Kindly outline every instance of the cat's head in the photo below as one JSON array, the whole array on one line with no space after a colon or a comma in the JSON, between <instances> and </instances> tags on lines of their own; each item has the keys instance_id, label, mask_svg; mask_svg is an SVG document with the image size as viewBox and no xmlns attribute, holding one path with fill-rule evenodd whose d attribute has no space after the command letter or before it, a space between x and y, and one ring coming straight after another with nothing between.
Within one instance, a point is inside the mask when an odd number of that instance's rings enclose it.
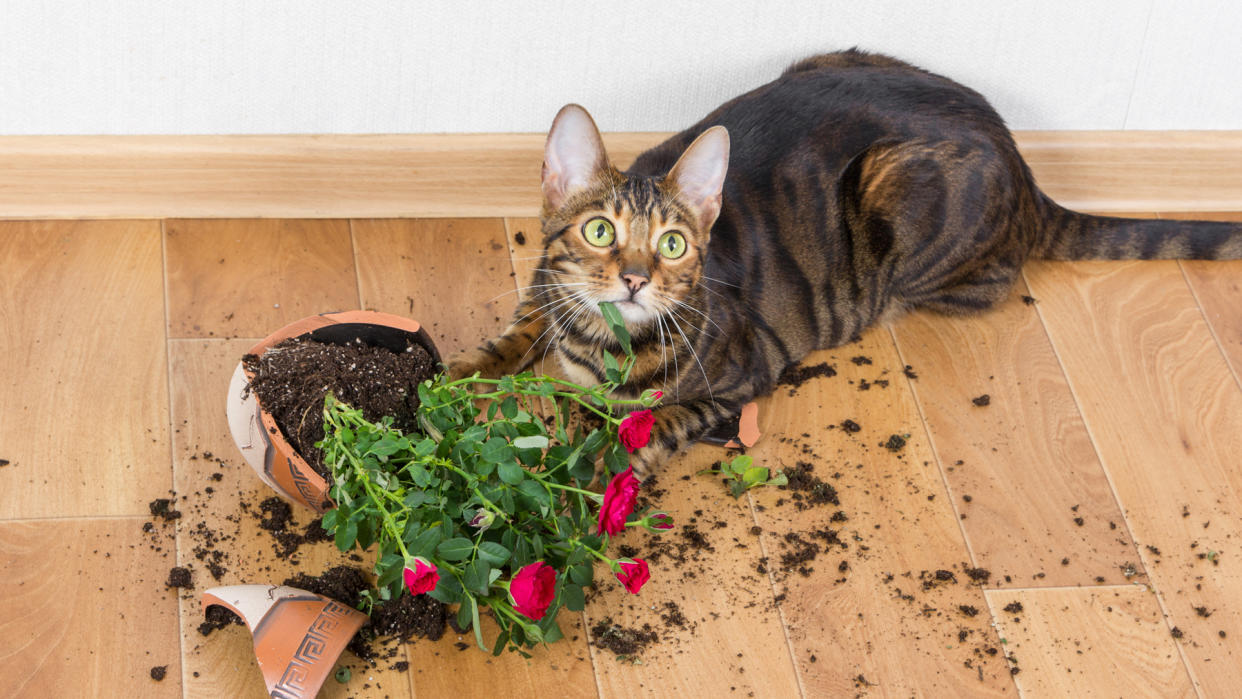
<instances>
[{"instance_id":1,"label":"cat's head","mask_svg":"<svg viewBox=\"0 0 1242 699\"><path fill-rule=\"evenodd\" d=\"M678 304L690 296L700 281L712 224L720 213L722 190L729 158L729 135L720 125L706 130L687 149L663 178L623 174L610 163L594 121L581 106L570 104L561 109L553 123L546 144L542 178L545 253L544 264L548 282L559 285L562 297L574 300L561 305L556 315L581 307L598 316L598 302L612 301L630 326L655 323L656 317L678 311Z\"/></svg>"}]
</instances>

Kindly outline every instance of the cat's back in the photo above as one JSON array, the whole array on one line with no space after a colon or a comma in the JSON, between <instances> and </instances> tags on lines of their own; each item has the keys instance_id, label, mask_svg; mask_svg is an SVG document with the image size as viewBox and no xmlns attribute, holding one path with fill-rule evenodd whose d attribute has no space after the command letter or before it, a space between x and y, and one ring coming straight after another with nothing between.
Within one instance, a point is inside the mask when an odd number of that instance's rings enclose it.
<instances>
[{"instance_id":1,"label":"cat's back","mask_svg":"<svg viewBox=\"0 0 1242 699\"><path fill-rule=\"evenodd\" d=\"M693 126L638 157L629 172L647 175L662 175L699 133L716 124L728 128L731 140L730 176L758 177L792 155L814 155L821 166L844 165L852 156L882 139L916 139L1007 143L1011 140L1001 118L980 94L951 80L890 57L852 50L809 57L792 65L776 79L723 104Z\"/></svg>"}]
</instances>

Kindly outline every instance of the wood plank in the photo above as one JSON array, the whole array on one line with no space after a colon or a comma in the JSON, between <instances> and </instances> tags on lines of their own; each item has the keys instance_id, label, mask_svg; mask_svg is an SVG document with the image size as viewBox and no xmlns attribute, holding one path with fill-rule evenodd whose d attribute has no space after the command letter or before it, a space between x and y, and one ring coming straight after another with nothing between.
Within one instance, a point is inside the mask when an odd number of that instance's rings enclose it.
<instances>
[{"instance_id":1,"label":"wood plank","mask_svg":"<svg viewBox=\"0 0 1242 699\"><path fill-rule=\"evenodd\" d=\"M650 624L660 640L634 657L622 657L599 646L593 648L597 676L604 696L626 697L656 694L666 696L752 696L796 697L801 692L770 582L754 570L762 553L751 529L754 524L746 499L734 500L714 478L693 475L723 457L723 449L698 444L666 466L645 488L655 507L673 515L676 529L660 535L629 529L617 538L618 544L636 547L636 556L649 560L652 579L636 596L626 591L604 567L598 565L595 572L598 591L589 598L586 611L591 629L608 621L631 630ZM671 612L664 604L674 602L686 620L685 626L666 625L661 618ZM690 527L712 548L708 551L688 549ZM607 642L602 636L592 643Z\"/></svg>"},{"instance_id":2,"label":"wood plank","mask_svg":"<svg viewBox=\"0 0 1242 699\"><path fill-rule=\"evenodd\" d=\"M1122 515L1035 306L1022 302L1028 291L1020 282L1006 301L987 314L955 318L921 312L901 319L893 328L904 362L914 366L919 378L911 383L930 432L931 441L977 564L1022 586L1081 585L1128 582L1122 571L1127 563L1138 564L1139 558L1125 529ZM973 402L985 394L990 400L984 407Z\"/></svg>"},{"instance_id":3,"label":"wood plank","mask_svg":"<svg viewBox=\"0 0 1242 699\"><path fill-rule=\"evenodd\" d=\"M1017 686L1028 696L1099 697L1194 697L1195 692L1174 640L1163 620L1157 599L1151 592L1139 586L1109 587L1096 589L990 590L985 593L1000 634L1007 642L1001 648L1015 660Z\"/></svg>"},{"instance_id":4,"label":"wood plank","mask_svg":"<svg viewBox=\"0 0 1242 699\"><path fill-rule=\"evenodd\" d=\"M296 135L228 136L0 136L0 218L209 217L326 218L535 216L539 207L539 175L545 134ZM1147 210L1242 210L1242 131L1022 131L1014 135L1043 190L1068 207L1106 211ZM624 167L639 153L668 137L662 133L608 133L603 139L615 163Z\"/></svg>"},{"instance_id":5,"label":"wood plank","mask_svg":"<svg viewBox=\"0 0 1242 699\"><path fill-rule=\"evenodd\" d=\"M0 392L6 403L0 414L0 458L11 462L0 470L0 518L140 514L170 486L163 280L158 222L117 221L113 222L0 222Z\"/></svg>"},{"instance_id":6,"label":"wood plank","mask_svg":"<svg viewBox=\"0 0 1242 699\"><path fill-rule=\"evenodd\" d=\"M1242 596L1242 570L1231 562L1234 541L1242 534L1237 504L1242 501L1242 469L1238 468L1237 454L1242 453L1242 395L1175 261L1145 262L1038 263L1028 266L1027 278L1105 468L1118 495L1130 529L1169 619L1167 623L1185 633L1181 648L1203 693L1228 696L1237 686L1233 658L1242 655L1242 611L1232 603ZM1201 607L1211 618L1199 615L1194 608Z\"/></svg>"},{"instance_id":7,"label":"wood plank","mask_svg":"<svg viewBox=\"0 0 1242 699\"><path fill-rule=\"evenodd\" d=\"M275 220L231 219L227 220L170 220L165 223L170 336L175 338L238 337L261 338L291 322L313 314L358 308L358 296L347 220Z\"/></svg>"},{"instance_id":8,"label":"wood plank","mask_svg":"<svg viewBox=\"0 0 1242 699\"><path fill-rule=\"evenodd\" d=\"M1237 380L1242 381L1242 313L1237 312L1242 306L1242 260L1218 261L1203 261L1187 260L1180 263L1191 287ZM1193 219L1242 222L1242 212L1161 212L1160 217L1174 219Z\"/></svg>"},{"instance_id":9,"label":"wood plank","mask_svg":"<svg viewBox=\"0 0 1242 699\"><path fill-rule=\"evenodd\" d=\"M841 505L797 509L790 492L763 488L752 491L763 541L778 590L787 597L781 606L806 696L848 696L861 693L889 696L1011 696L1015 690L1003 661L985 652L997 643L984 613L970 618L960 608L986 609L981 588L971 584L965 572L969 555L893 341L885 328L865 332L861 341L836 350L813 353L803 364L833 364L839 375L813 380L792 391L784 387L760 404L759 414L764 437L750 451L758 465L791 469L800 461L812 464L816 475L835 488ZM806 577L780 564L781 555L795 551L783 539L791 531L822 547L812 533L833 530L845 546L831 545L817 556ZM884 448L893 435L907 435L904 447ZM861 429L852 433L838 427L847 418ZM856 365L849 359L865 355L872 363ZM951 573L951 579L936 580L938 569ZM839 509L848 520L831 519Z\"/></svg>"},{"instance_id":10,"label":"wood plank","mask_svg":"<svg viewBox=\"0 0 1242 699\"><path fill-rule=\"evenodd\" d=\"M204 637L197 629L203 621L200 592L209 587L240 584L280 584L288 577L301 571L314 576L333 566L347 564L370 571L374 558L366 555L361 562L352 560L329 543L303 544L293 557L278 556L272 536L259 526L260 502L274 495L240 457L229 434L223 407L226 387L240 356L252 345L252 340L173 340L170 349L173 382L174 464L178 505L184 516L177 522L177 545L181 562L192 569L196 591L181 596L180 613L186 695L194 697L266 697L263 680L255 660L251 635L243 626L231 626ZM403 645L395 656L371 668L347 651L339 661L352 668L352 679L345 685L329 679L321 692L325 698L360 694L364 683L399 697L409 695L406 675L389 667L408 658ZM221 549L227 555L220 578L215 579L197 554ZM314 517L307 509L293 506L299 531Z\"/></svg>"},{"instance_id":11,"label":"wood plank","mask_svg":"<svg viewBox=\"0 0 1242 699\"><path fill-rule=\"evenodd\" d=\"M509 324L515 304L513 273L502 219L441 219L395 220L358 220L353 222L362 301L366 308L414 318L424 325L446 361L458 350L477 346L483 339L493 337Z\"/></svg>"},{"instance_id":12,"label":"wood plank","mask_svg":"<svg viewBox=\"0 0 1242 699\"><path fill-rule=\"evenodd\" d=\"M142 541L141 520L134 517L0 522L0 608L0 670L7 696L51 697L65 695L167 697L182 696L175 594L163 585L173 564L171 546L160 551ZM166 677L157 683L149 674L155 666L166 666Z\"/></svg>"}]
</instances>

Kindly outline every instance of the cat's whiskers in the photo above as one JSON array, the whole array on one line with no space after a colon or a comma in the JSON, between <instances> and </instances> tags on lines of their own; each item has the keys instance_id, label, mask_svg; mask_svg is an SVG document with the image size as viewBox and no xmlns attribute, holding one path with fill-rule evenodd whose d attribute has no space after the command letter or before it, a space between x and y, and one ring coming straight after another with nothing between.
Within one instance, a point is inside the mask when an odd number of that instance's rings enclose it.
<instances>
[{"instance_id":1,"label":"cat's whiskers","mask_svg":"<svg viewBox=\"0 0 1242 699\"><path fill-rule=\"evenodd\" d=\"M511 325L517 325L524 321L531 316L541 312L549 312L559 306L574 300L572 294L569 296L555 299L531 311L514 321ZM581 290L574 294L586 293Z\"/></svg>"},{"instance_id":2,"label":"cat's whiskers","mask_svg":"<svg viewBox=\"0 0 1242 699\"><path fill-rule=\"evenodd\" d=\"M530 285L503 292L485 302L491 303L509 294L525 291L538 288L572 286L581 286L587 284L585 282L581 283L557 283ZM551 293L551 290L546 290L531 297L533 299Z\"/></svg>"},{"instance_id":3,"label":"cat's whiskers","mask_svg":"<svg viewBox=\"0 0 1242 699\"><path fill-rule=\"evenodd\" d=\"M711 277L703 273L700 278L724 285L740 289L742 286L728 282L727 282L717 278Z\"/></svg>"},{"instance_id":4,"label":"cat's whiskers","mask_svg":"<svg viewBox=\"0 0 1242 699\"><path fill-rule=\"evenodd\" d=\"M559 330L547 344L540 360L542 363L546 363L546 356L549 350L559 342L560 338L564 336L582 314L589 310L591 306L588 302L579 300L578 303L560 318L554 321L555 326L559 326Z\"/></svg>"},{"instance_id":5,"label":"cat's whiskers","mask_svg":"<svg viewBox=\"0 0 1242 699\"><path fill-rule=\"evenodd\" d=\"M664 374L663 378L662 389L668 389L667 378L667 373L668 363L666 357L666 350L664 330L660 315L655 315L656 327L659 332L661 351L661 363L664 368Z\"/></svg>"},{"instance_id":6,"label":"cat's whiskers","mask_svg":"<svg viewBox=\"0 0 1242 699\"><path fill-rule=\"evenodd\" d=\"M558 309L567 304L573 303L572 309L577 309L579 305L583 304L582 299L590 295L591 290L580 290L573 293L560 300L560 302L554 307ZM537 347L540 341L551 331L557 327L561 319L561 317L553 317L547 327L539 336L528 348L519 361L519 367L523 364L531 349ZM549 341L549 347L553 342ZM546 359L546 348L544 355ZM548 316L553 316L549 312ZM560 316L564 314L556 314Z\"/></svg>"},{"instance_id":7,"label":"cat's whiskers","mask_svg":"<svg viewBox=\"0 0 1242 699\"><path fill-rule=\"evenodd\" d=\"M697 314L717 328L720 332L721 336L725 335L725 331L707 315L691 305L674 298L666 294L660 294L664 299Z\"/></svg>"},{"instance_id":8,"label":"cat's whiskers","mask_svg":"<svg viewBox=\"0 0 1242 699\"><path fill-rule=\"evenodd\" d=\"M698 355L697 352L682 329L679 320L685 320L671 308L669 309L669 320L671 320L688 348L699 367L704 379L709 395L709 400L714 403L714 397L709 379Z\"/></svg>"},{"instance_id":9,"label":"cat's whiskers","mask_svg":"<svg viewBox=\"0 0 1242 699\"><path fill-rule=\"evenodd\" d=\"M674 401L679 401L679 397L680 375L678 359L678 352L674 343L672 331L668 326L663 314L657 316L657 319L666 330L667 328L670 347L672 353L675 370L674 397ZM667 375L667 363L665 363L665 370Z\"/></svg>"}]
</instances>

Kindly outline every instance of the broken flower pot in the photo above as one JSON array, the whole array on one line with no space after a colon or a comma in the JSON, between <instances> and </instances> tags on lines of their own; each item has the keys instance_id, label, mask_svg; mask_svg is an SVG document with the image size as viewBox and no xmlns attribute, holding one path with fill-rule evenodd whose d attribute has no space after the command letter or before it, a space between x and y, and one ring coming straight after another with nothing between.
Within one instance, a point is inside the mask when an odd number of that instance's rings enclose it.
<instances>
[{"instance_id":1,"label":"broken flower pot","mask_svg":"<svg viewBox=\"0 0 1242 699\"><path fill-rule=\"evenodd\" d=\"M239 361L229 385L226 410L231 434L246 461L266 484L288 499L321 513L333 507L329 494L330 484L312 468L289 442L272 417L245 388L254 377ZM416 321L389 314L370 311L346 311L312 316L292 323L276 331L249 349L247 353L259 355L286 339L305 336L320 342L343 344L359 339L369 345L386 348L399 353L412 344L423 347L438 365L440 356L429 335Z\"/></svg>"},{"instance_id":2,"label":"broken flower pot","mask_svg":"<svg viewBox=\"0 0 1242 699\"><path fill-rule=\"evenodd\" d=\"M292 587L264 585L235 585L208 589L202 595L202 609L205 614L209 606L220 605L239 615L251 631L258 664L270 696L291 699L314 698L348 643L367 619L363 613L323 596Z\"/></svg>"}]
</instances>

